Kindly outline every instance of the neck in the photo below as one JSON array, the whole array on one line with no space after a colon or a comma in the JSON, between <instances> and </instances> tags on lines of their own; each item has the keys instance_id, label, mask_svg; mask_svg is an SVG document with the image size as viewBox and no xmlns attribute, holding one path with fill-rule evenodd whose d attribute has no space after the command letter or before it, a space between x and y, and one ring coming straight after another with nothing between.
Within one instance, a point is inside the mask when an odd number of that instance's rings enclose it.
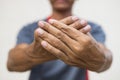
<instances>
[{"instance_id":1,"label":"neck","mask_svg":"<svg viewBox=\"0 0 120 80\"><path fill-rule=\"evenodd\" d=\"M70 11L61 11L63 12L53 11L53 12L51 16L52 19L60 20L64 18L72 15L71 9Z\"/></svg>"}]
</instances>

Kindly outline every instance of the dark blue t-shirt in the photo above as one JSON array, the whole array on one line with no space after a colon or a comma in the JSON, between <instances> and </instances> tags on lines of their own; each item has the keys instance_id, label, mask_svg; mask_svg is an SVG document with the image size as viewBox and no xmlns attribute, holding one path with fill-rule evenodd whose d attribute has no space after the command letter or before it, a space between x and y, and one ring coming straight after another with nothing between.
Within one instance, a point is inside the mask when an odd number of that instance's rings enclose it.
<instances>
[{"instance_id":1,"label":"dark blue t-shirt","mask_svg":"<svg viewBox=\"0 0 120 80\"><path fill-rule=\"evenodd\" d=\"M55 60L53 61L45 62L45 63L38 65L31 69L31 73L29 79L30 80L86 80L86 70L84 69L79 68L71 66L68 65L63 62L64 61L59 60ZM17 37L17 44L26 43L30 44L31 43L33 42L34 38L34 32L37 27L37 22L33 22L35 23L29 24L27 25L22 28L19 33ZM100 42L104 44L105 40L105 35L101 27L98 25L94 23L90 22L89 23L88 21L89 25L91 25L92 29L90 33L92 34L92 35L96 40L96 41Z\"/></svg>"}]
</instances>

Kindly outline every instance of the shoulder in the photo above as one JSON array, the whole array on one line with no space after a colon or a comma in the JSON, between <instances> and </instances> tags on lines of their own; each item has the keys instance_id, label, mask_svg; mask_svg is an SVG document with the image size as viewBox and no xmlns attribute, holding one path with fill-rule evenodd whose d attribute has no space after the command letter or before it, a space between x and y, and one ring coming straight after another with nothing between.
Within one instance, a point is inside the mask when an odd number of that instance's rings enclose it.
<instances>
[{"instance_id":1,"label":"shoulder","mask_svg":"<svg viewBox=\"0 0 120 80\"><path fill-rule=\"evenodd\" d=\"M34 37L34 30L38 27L37 24L39 22L36 21L32 23L30 23L22 27L18 33L17 38L17 44L24 43L28 43L29 44L33 41Z\"/></svg>"},{"instance_id":2,"label":"shoulder","mask_svg":"<svg viewBox=\"0 0 120 80\"><path fill-rule=\"evenodd\" d=\"M91 27L92 28L91 33L94 32L100 31L98 32L103 33L104 33L104 31L101 25L98 24L90 21L88 21L88 23Z\"/></svg>"},{"instance_id":3,"label":"shoulder","mask_svg":"<svg viewBox=\"0 0 120 80\"><path fill-rule=\"evenodd\" d=\"M20 31L32 31L33 32L38 26L38 24L39 20L35 21L31 23L28 23L28 24L22 27ZM46 21L48 19L44 18L46 19L39 19L42 20Z\"/></svg>"},{"instance_id":4,"label":"shoulder","mask_svg":"<svg viewBox=\"0 0 120 80\"><path fill-rule=\"evenodd\" d=\"M92 27L92 31L97 30L95 29L101 28L102 29L101 25L98 24L94 22L88 21L88 24Z\"/></svg>"},{"instance_id":5,"label":"shoulder","mask_svg":"<svg viewBox=\"0 0 120 80\"><path fill-rule=\"evenodd\" d=\"M28 36L33 37L34 32L35 28L36 30L38 26L37 23L38 25L38 21L36 21L31 23L30 23L22 27L19 31L18 36L25 36L30 37Z\"/></svg>"},{"instance_id":6,"label":"shoulder","mask_svg":"<svg viewBox=\"0 0 120 80\"><path fill-rule=\"evenodd\" d=\"M91 33L90 31L91 34L98 42L105 43L106 36L104 31L102 27L101 26L101 25L95 23L90 21L88 21L88 23L92 28Z\"/></svg>"},{"instance_id":7,"label":"shoulder","mask_svg":"<svg viewBox=\"0 0 120 80\"><path fill-rule=\"evenodd\" d=\"M27 24L28 25L23 26L21 30L19 31L33 31L39 26L37 25L38 21L35 21L35 22Z\"/></svg>"}]
</instances>

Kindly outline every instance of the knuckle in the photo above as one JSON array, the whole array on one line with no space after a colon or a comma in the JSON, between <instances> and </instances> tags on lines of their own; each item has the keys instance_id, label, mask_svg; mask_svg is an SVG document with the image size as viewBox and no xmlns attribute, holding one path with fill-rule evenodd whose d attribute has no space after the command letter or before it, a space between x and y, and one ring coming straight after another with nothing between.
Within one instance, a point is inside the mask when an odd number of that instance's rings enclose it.
<instances>
[{"instance_id":1,"label":"knuckle","mask_svg":"<svg viewBox=\"0 0 120 80\"><path fill-rule=\"evenodd\" d=\"M54 46L58 48L60 48L62 45L60 40L54 40L53 43Z\"/></svg>"},{"instance_id":2,"label":"knuckle","mask_svg":"<svg viewBox=\"0 0 120 80\"><path fill-rule=\"evenodd\" d=\"M71 25L73 27L77 29L81 28L80 20L78 21L77 21Z\"/></svg>"},{"instance_id":3,"label":"knuckle","mask_svg":"<svg viewBox=\"0 0 120 80\"><path fill-rule=\"evenodd\" d=\"M91 39L87 37L87 38L83 40L84 46L87 46L91 44Z\"/></svg>"},{"instance_id":4,"label":"knuckle","mask_svg":"<svg viewBox=\"0 0 120 80\"><path fill-rule=\"evenodd\" d=\"M83 47L90 45L92 42L90 37L87 36L81 39L82 44L81 42L82 46L85 46Z\"/></svg>"},{"instance_id":5,"label":"knuckle","mask_svg":"<svg viewBox=\"0 0 120 80\"><path fill-rule=\"evenodd\" d=\"M55 23L57 27L61 29L63 26L61 24L57 23Z\"/></svg>"},{"instance_id":6,"label":"knuckle","mask_svg":"<svg viewBox=\"0 0 120 80\"><path fill-rule=\"evenodd\" d=\"M49 31L50 25L46 22L44 22L44 25L46 26L42 27L46 29L45 30Z\"/></svg>"},{"instance_id":7,"label":"knuckle","mask_svg":"<svg viewBox=\"0 0 120 80\"><path fill-rule=\"evenodd\" d=\"M63 33L60 31L59 30L56 34L58 39L60 39L64 37Z\"/></svg>"},{"instance_id":8,"label":"knuckle","mask_svg":"<svg viewBox=\"0 0 120 80\"><path fill-rule=\"evenodd\" d=\"M75 52L77 52L77 53L82 51L82 47L79 46L81 45L77 46L76 45L72 48L74 48Z\"/></svg>"},{"instance_id":9,"label":"knuckle","mask_svg":"<svg viewBox=\"0 0 120 80\"><path fill-rule=\"evenodd\" d=\"M54 49L50 46L48 46L44 47L48 50L52 52L53 50Z\"/></svg>"},{"instance_id":10,"label":"knuckle","mask_svg":"<svg viewBox=\"0 0 120 80\"><path fill-rule=\"evenodd\" d=\"M64 32L70 32L71 30L71 28L67 26L63 27L60 29Z\"/></svg>"},{"instance_id":11,"label":"knuckle","mask_svg":"<svg viewBox=\"0 0 120 80\"><path fill-rule=\"evenodd\" d=\"M80 24L80 20L75 22L75 26L82 26Z\"/></svg>"},{"instance_id":12,"label":"knuckle","mask_svg":"<svg viewBox=\"0 0 120 80\"><path fill-rule=\"evenodd\" d=\"M57 45L58 44L60 44L60 41L58 40L54 40L53 43Z\"/></svg>"}]
</instances>

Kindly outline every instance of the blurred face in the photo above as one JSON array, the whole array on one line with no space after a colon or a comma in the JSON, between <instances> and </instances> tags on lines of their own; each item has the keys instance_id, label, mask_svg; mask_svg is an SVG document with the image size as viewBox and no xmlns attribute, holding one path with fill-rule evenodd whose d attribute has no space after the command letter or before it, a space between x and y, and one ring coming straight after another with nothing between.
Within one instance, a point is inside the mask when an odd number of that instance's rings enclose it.
<instances>
[{"instance_id":1,"label":"blurred face","mask_svg":"<svg viewBox=\"0 0 120 80\"><path fill-rule=\"evenodd\" d=\"M71 9L73 4L75 0L50 0L50 2L52 6L53 10L62 11L66 11Z\"/></svg>"}]
</instances>

